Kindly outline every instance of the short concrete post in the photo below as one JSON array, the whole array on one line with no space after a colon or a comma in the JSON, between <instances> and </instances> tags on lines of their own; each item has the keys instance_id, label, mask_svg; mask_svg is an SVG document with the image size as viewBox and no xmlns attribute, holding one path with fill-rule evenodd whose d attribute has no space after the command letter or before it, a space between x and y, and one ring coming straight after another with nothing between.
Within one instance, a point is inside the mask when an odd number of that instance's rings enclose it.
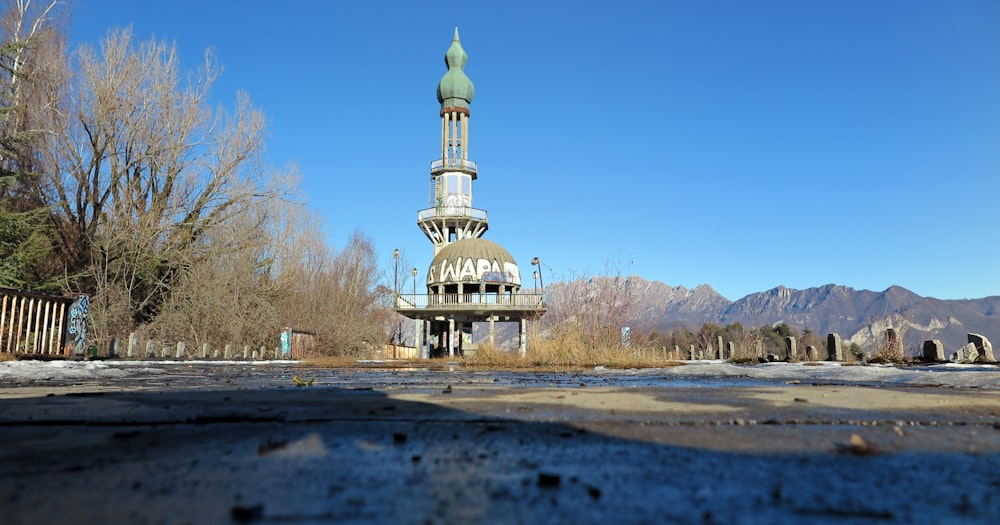
<instances>
[{"instance_id":1,"label":"short concrete post","mask_svg":"<svg viewBox=\"0 0 1000 525\"><path fill-rule=\"evenodd\" d=\"M109 343L108 356L113 359L119 357L119 348L120 340L117 338L112 338Z\"/></svg>"},{"instance_id":2,"label":"short concrete post","mask_svg":"<svg viewBox=\"0 0 1000 525\"><path fill-rule=\"evenodd\" d=\"M245 345L243 349L243 353L242 355L243 359L249 359L250 355L250 349L249 345Z\"/></svg>"},{"instance_id":3,"label":"short concrete post","mask_svg":"<svg viewBox=\"0 0 1000 525\"><path fill-rule=\"evenodd\" d=\"M885 333L887 348L891 356L897 354L902 355L903 350L901 341L898 332L893 328L886 328Z\"/></svg>"},{"instance_id":4,"label":"short concrete post","mask_svg":"<svg viewBox=\"0 0 1000 525\"><path fill-rule=\"evenodd\" d=\"M210 350L210 346L209 343L205 342L202 346L202 352L201 357L204 359L208 358Z\"/></svg>"},{"instance_id":5,"label":"short concrete post","mask_svg":"<svg viewBox=\"0 0 1000 525\"><path fill-rule=\"evenodd\" d=\"M695 360L696 358L696 354L695 345L690 343L689 348L689 360Z\"/></svg>"},{"instance_id":6,"label":"short concrete post","mask_svg":"<svg viewBox=\"0 0 1000 525\"><path fill-rule=\"evenodd\" d=\"M155 341L147 341L145 351L145 358L155 358Z\"/></svg>"},{"instance_id":7,"label":"short concrete post","mask_svg":"<svg viewBox=\"0 0 1000 525\"><path fill-rule=\"evenodd\" d=\"M923 360L928 361L942 362L946 360L944 349L942 342L939 340L933 339L935 340L926 340L922 342L923 356Z\"/></svg>"},{"instance_id":8,"label":"short concrete post","mask_svg":"<svg viewBox=\"0 0 1000 525\"><path fill-rule=\"evenodd\" d=\"M727 359L732 359L735 355L735 343L731 341L729 343L728 341L726 348Z\"/></svg>"},{"instance_id":9,"label":"short concrete post","mask_svg":"<svg viewBox=\"0 0 1000 525\"><path fill-rule=\"evenodd\" d=\"M817 351L816 347L811 345L807 345L805 349L806 360L812 362L818 360Z\"/></svg>"},{"instance_id":10,"label":"short concrete post","mask_svg":"<svg viewBox=\"0 0 1000 525\"><path fill-rule=\"evenodd\" d=\"M978 362L996 362L991 342L984 335L973 333L967 333L967 339L968 343L974 344L978 352Z\"/></svg>"},{"instance_id":11,"label":"short concrete post","mask_svg":"<svg viewBox=\"0 0 1000 525\"><path fill-rule=\"evenodd\" d=\"M224 348L224 352L223 359L228 360L232 358L232 345L230 344L226 344Z\"/></svg>"},{"instance_id":12,"label":"short concrete post","mask_svg":"<svg viewBox=\"0 0 1000 525\"><path fill-rule=\"evenodd\" d=\"M262 345L259 349L258 354L259 359L264 360L266 359L266 347Z\"/></svg>"},{"instance_id":13,"label":"short concrete post","mask_svg":"<svg viewBox=\"0 0 1000 525\"><path fill-rule=\"evenodd\" d=\"M794 361L798 360L797 349L797 342L795 337L791 336L785 337L786 355L786 360L790 361Z\"/></svg>"},{"instance_id":14,"label":"short concrete post","mask_svg":"<svg viewBox=\"0 0 1000 525\"><path fill-rule=\"evenodd\" d=\"M169 358L171 354L171 348L167 347L164 347L161 351L161 358L164 359Z\"/></svg>"},{"instance_id":15,"label":"short concrete post","mask_svg":"<svg viewBox=\"0 0 1000 525\"><path fill-rule=\"evenodd\" d=\"M828 360L842 362L844 359L841 337L838 333L828 334L827 344L828 350Z\"/></svg>"},{"instance_id":16,"label":"short concrete post","mask_svg":"<svg viewBox=\"0 0 1000 525\"><path fill-rule=\"evenodd\" d=\"M176 344L176 359L182 359L185 357L186 345L183 341L178 341Z\"/></svg>"},{"instance_id":17,"label":"short concrete post","mask_svg":"<svg viewBox=\"0 0 1000 525\"><path fill-rule=\"evenodd\" d=\"M725 357L723 337L720 335L721 336L717 336L717 340L718 356L719 359L725 359Z\"/></svg>"},{"instance_id":18,"label":"short concrete post","mask_svg":"<svg viewBox=\"0 0 1000 525\"><path fill-rule=\"evenodd\" d=\"M132 358L136 356L137 347L138 343L138 338L137 334L133 332L129 334L128 340L127 357Z\"/></svg>"}]
</instances>

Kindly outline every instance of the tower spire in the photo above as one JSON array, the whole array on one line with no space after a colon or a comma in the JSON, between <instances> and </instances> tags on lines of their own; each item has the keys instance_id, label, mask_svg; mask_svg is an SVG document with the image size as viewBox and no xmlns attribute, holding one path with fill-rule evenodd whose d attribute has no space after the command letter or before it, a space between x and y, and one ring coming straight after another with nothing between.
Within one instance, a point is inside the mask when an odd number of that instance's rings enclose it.
<instances>
[{"instance_id":1,"label":"tower spire","mask_svg":"<svg viewBox=\"0 0 1000 525\"><path fill-rule=\"evenodd\" d=\"M445 246L457 240L481 237L488 228L486 212L472 207L472 181L477 180L477 164L468 157L470 108L474 93L474 86L464 71L468 56L461 44L458 30L456 26L453 39L443 58L448 69L437 85L437 99L440 104L441 132L440 158L432 162L431 169L430 208L418 213L418 224L435 246L435 255Z\"/></svg>"}]
</instances>

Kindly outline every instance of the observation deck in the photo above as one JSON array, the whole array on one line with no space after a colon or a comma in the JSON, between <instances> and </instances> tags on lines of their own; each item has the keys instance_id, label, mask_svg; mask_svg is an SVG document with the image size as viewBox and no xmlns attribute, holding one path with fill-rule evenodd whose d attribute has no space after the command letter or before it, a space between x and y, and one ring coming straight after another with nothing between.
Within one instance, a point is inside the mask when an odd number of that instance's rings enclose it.
<instances>
[{"instance_id":1,"label":"observation deck","mask_svg":"<svg viewBox=\"0 0 1000 525\"><path fill-rule=\"evenodd\" d=\"M522 317L527 315L528 317L541 316L546 310L544 294L538 293L526 294L465 293L461 294L396 294L394 311L407 317L418 319L429 319L446 315L465 314L477 317L492 315L503 317L508 316Z\"/></svg>"},{"instance_id":2,"label":"observation deck","mask_svg":"<svg viewBox=\"0 0 1000 525\"><path fill-rule=\"evenodd\" d=\"M446 158L432 161L430 170L432 175L437 175L446 172L461 172L471 175L474 181L477 177L477 172L478 168L476 162L466 159L460 159Z\"/></svg>"}]
</instances>

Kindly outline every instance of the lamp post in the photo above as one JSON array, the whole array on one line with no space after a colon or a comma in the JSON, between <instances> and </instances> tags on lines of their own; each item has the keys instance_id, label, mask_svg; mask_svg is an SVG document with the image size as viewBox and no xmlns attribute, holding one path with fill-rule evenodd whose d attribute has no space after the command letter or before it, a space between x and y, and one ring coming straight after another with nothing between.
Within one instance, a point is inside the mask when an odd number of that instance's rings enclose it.
<instances>
[{"instance_id":1,"label":"lamp post","mask_svg":"<svg viewBox=\"0 0 1000 525\"><path fill-rule=\"evenodd\" d=\"M393 255L395 263L394 268L394 303L396 307L399 307L398 269L400 252L399 249L394 249ZM396 336L396 343L398 347L400 339L401 323L398 324Z\"/></svg>"},{"instance_id":2,"label":"lamp post","mask_svg":"<svg viewBox=\"0 0 1000 525\"><path fill-rule=\"evenodd\" d=\"M534 289L535 293L537 293L538 287L538 271L534 271L533 273L534 281Z\"/></svg>"},{"instance_id":3,"label":"lamp post","mask_svg":"<svg viewBox=\"0 0 1000 525\"><path fill-rule=\"evenodd\" d=\"M416 285L416 280L418 273L418 272L417 268L413 268L411 274L412 272L413 280L413 286L414 304L416 304L416 297L415 299L416 291L415 293Z\"/></svg>"},{"instance_id":4,"label":"lamp post","mask_svg":"<svg viewBox=\"0 0 1000 525\"><path fill-rule=\"evenodd\" d=\"M542 291L544 294L544 281L542 275L543 272L541 266L539 257L535 257L531 260L531 264L538 267L538 272L537 272Z\"/></svg>"}]
</instances>

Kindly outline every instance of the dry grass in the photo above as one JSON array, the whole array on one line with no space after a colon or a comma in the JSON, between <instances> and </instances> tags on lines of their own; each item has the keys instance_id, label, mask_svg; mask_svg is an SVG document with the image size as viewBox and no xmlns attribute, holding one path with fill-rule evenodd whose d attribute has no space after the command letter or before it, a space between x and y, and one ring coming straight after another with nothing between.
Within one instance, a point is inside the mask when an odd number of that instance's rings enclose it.
<instances>
[{"instance_id":1,"label":"dry grass","mask_svg":"<svg viewBox=\"0 0 1000 525\"><path fill-rule=\"evenodd\" d=\"M7 361L11 361L16 360L16 356L12 353L6 352L2 352L4 353L0 353L0 362Z\"/></svg>"},{"instance_id":2,"label":"dry grass","mask_svg":"<svg viewBox=\"0 0 1000 525\"><path fill-rule=\"evenodd\" d=\"M529 341L527 354L523 358L515 351L506 351L482 345L474 355L463 361L463 366L475 368L500 369L563 370L576 370L592 368L598 366L617 369L638 368L653 368L682 365L683 363L669 358L664 351L632 347L609 346L599 347L582 344L579 340L564 337L544 340L534 339Z\"/></svg>"}]
</instances>

